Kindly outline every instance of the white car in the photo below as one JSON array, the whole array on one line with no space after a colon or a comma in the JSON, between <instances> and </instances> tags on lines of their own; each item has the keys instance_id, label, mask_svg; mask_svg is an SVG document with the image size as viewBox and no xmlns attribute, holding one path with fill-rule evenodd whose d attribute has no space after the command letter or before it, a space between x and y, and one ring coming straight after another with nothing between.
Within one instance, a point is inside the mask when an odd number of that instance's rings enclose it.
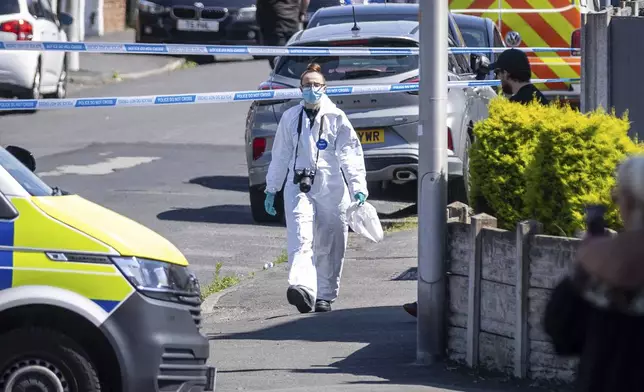
<instances>
[{"instance_id":1,"label":"white car","mask_svg":"<svg viewBox=\"0 0 644 392\"><path fill-rule=\"evenodd\" d=\"M0 52L0 98L38 99L43 97L52 98L64 98L66 94L67 78L66 54L62 51L1 51ZM67 42L67 36L62 27L70 24L74 21L69 14L63 13L56 14L52 9L50 0L0 0L0 41L50 41Z\"/></svg>"}]
</instances>

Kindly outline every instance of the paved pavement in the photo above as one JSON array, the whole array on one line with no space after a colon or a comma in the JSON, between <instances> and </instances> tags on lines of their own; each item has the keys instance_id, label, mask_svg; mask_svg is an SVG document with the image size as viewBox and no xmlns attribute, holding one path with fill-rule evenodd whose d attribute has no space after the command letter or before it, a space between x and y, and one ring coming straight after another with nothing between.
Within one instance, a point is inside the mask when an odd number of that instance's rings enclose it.
<instances>
[{"instance_id":1,"label":"paved pavement","mask_svg":"<svg viewBox=\"0 0 644 392\"><path fill-rule=\"evenodd\" d=\"M172 71L182 67L186 62L186 58L158 55L104 54L85 53L79 53L79 71L70 72L70 90L76 90L81 87L104 84L123 80L140 78ZM129 30L106 34L102 37L87 37L85 42L134 42L134 30Z\"/></svg>"},{"instance_id":2,"label":"paved pavement","mask_svg":"<svg viewBox=\"0 0 644 392\"><path fill-rule=\"evenodd\" d=\"M217 389L224 391L323 391L327 392L398 391L507 391L544 391L502 376L471 374L456 366L443 364L430 368L415 365L416 320L403 311L401 305L416 298L416 281L404 278L417 265L416 252L417 236L415 230L387 234L383 242L376 244L352 234L343 274L340 297L331 313L302 315L286 302L287 266L283 264L257 274L253 279L223 295L215 302L209 300L204 303L204 332L212 339L210 360L219 370Z\"/></svg>"},{"instance_id":3,"label":"paved pavement","mask_svg":"<svg viewBox=\"0 0 644 392\"><path fill-rule=\"evenodd\" d=\"M206 64L214 62L246 61L252 60L252 56L188 56L184 57L163 55L112 54L79 53L80 71L70 72L71 91L88 86L92 86L119 81L137 79L170 72L186 66L193 66L197 64ZM135 32L132 28L121 32L108 33L101 37L87 37L85 42L135 42ZM266 71L268 70L268 64L264 61Z\"/></svg>"}]
</instances>

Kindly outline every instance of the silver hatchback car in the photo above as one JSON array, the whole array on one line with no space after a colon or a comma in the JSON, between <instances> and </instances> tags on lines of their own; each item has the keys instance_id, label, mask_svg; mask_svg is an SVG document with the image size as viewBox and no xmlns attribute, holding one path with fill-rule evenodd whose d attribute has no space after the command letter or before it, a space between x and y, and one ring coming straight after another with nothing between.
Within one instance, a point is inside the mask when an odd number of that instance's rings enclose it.
<instances>
[{"instance_id":1,"label":"silver hatchback car","mask_svg":"<svg viewBox=\"0 0 644 392\"><path fill-rule=\"evenodd\" d=\"M419 110L418 92L399 92L387 94L371 94L330 97L347 114L363 144L367 177L371 188L375 189L384 182L403 183L416 180L418 163L418 132ZM409 83L419 81L419 55L365 56L280 56L269 79L258 87L263 90L299 87L299 77L309 63L316 62L320 64L329 87L337 86ZM258 223L283 220L283 207L281 193L276 198L277 217L272 217L264 212L264 200L265 178L271 158L271 148L278 123L283 113L291 107L298 104L299 100L253 101L247 116L245 136L250 198L253 219ZM490 87L451 87L448 93L448 121L444 130L448 135L448 167L450 183L450 200L464 200L467 196L468 150L473 138L472 131L474 123L486 117L489 99L496 95ZM414 21L392 21L388 22L360 22L360 31L352 31L353 24L326 25L301 31L292 37L287 46L346 47L419 47L419 23ZM481 63L480 55L453 55L449 54L449 81L475 80L478 76L472 66ZM484 68L479 73L482 79L489 70ZM450 38L449 46L456 46L455 41Z\"/></svg>"}]
</instances>

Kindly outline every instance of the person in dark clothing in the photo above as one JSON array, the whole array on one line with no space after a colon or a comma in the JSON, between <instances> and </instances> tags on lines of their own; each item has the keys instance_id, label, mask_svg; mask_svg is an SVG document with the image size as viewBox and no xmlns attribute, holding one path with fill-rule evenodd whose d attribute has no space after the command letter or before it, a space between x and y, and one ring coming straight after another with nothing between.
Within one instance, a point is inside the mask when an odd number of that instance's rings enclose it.
<instances>
[{"instance_id":1,"label":"person in dark clothing","mask_svg":"<svg viewBox=\"0 0 644 392\"><path fill-rule=\"evenodd\" d=\"M257 0L256 7L256 18L260 31L260 37L262 45L267 46L285 46L288 41L295 33L301 29L301 24L305 19L310 0ZM268 59L271 68L274 68L274 57L270 56Z\"/></svg>"},{"instance_id":2,"label":"person in dark clothing","mask_svg":"<svg viewBox=\"0 0 644 392\"><path fill-rule=\"evenodd\" d=\"M543 322L544 329L551 339L557 355L580 358L577 376L577 392L591 392L644 391L644 154L627 159L620 165L615 195L624 223L625 231L615 236L588 237L580 244L571 273L556 286L546 307Z\"/></svg>"},{"instance_id":3,"label":"person in dark clothing","mask_svg":"<svg viewBox=\"0 0 644 392\"><path fill-rule=\"evenodd\" d=\"M497 58L497 62L490 65L490 69L494 69L498 79L500 79L503 92L511 96L509 101L528 104L535 99L540 103L544 105L550 104L548 100L530 81L531 71L529 61L526 54L522 51L515 49L510 49L505 51ZM403 309L413 317L417 317L417 302L403 304Z\"/></svg>"},{"instance_id":4,"label":"person in dark clothing","mask_svg":"<svg viewBox=\"0 0 644 392\"><path fill-rule=\"evenodd\" d=\"M531 74L531 67L527 55L523 51L516 49L508 49L500 54L496 62L489 67L494 70L497 77L501 82L502 92L510 96L510 101L523 103L525 104L529 103L535 99L543 105L547 105L550 101L530 82Z\"/></svg>"}]
</instances>

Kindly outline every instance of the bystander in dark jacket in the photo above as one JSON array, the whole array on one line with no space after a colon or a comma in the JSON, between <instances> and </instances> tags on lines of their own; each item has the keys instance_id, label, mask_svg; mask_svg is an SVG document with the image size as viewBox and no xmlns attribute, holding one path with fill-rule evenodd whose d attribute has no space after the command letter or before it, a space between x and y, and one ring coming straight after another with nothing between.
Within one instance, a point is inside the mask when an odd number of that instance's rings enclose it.
<instances>
[{"instance_id":1,"label":"bystander in dark jacket","mask_svg":"<svg viewBox=\"0 0 644 392\"><path fill-rule=\"evenodd\" d=\"M644 185L644 155L627 161L628 167L620 167L618 201L625 225L625 231L614 237L589 237L580 245L571 273L556 286L546 308L543 323L545 331L550 337L557 355L580 358L577 377L577 392L627 392L644 391ZM640 184L635 187L626 184ZM625 181L627 174L631 179Z\"/></svg>"},{"instance_id":2,"label":"bystander in dark jacket","mask_svg":"<svg viewBox=\"0 0 644 392\"><path fill-rule=\"evenodd\" d=\"M285 46L288 41L295 33L301 29L301 25L306 15L310 0L257 0L256 7L256 19L260 29L260 40L263 46ZM272 69L274 66L274 57L270 56L269 61Z\"/></svg>"}]
</instances>

